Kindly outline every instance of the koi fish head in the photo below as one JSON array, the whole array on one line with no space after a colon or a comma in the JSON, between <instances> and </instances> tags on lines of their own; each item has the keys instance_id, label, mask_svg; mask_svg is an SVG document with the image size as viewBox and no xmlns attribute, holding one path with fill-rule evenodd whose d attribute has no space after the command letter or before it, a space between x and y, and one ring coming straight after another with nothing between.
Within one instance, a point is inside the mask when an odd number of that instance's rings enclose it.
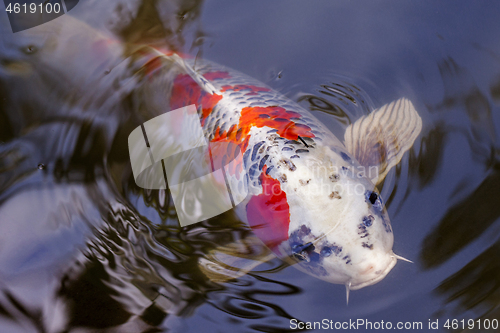
<instances>
[{"instance_id":1,"label":"koi fish head","mask_svg":"<svg viewBox=\"0 0 500 333\"><path fill-rule=\"evenodd\" d=\"M393 242L393 232L384 203L374 184L365 176L349 166L342 166L342 160L328 157L321 163L306 166L300 164L307 163L307 158L297 163L297 171L286 173L287 182L281 185L286 191L286 196L289 212L288 239L276 246L274 251L291 259L295 267L313 276L332 283L345 284L351 290L359 289L376 283L383 279L396 264L397 256L392 252ZM312 156L315 162L319 160L318 156Z\"/></svg>"}]
</instances>

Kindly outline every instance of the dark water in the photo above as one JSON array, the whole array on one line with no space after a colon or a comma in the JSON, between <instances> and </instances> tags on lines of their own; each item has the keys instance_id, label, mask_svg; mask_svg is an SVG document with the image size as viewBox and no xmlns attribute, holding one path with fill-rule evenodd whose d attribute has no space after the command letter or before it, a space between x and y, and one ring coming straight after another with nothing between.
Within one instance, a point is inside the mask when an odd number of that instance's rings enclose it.
<instances>
[{"instance_id":1,"label":"dark water","mask_svg":"<svg viewBox=\"0 0 500 333\"><path fill-rule=\"evenodd\" d=\"M340 138L348 124L379 106L404 96L412 100L424 123L422 133L400 165L390 173L381 190L386 200L395 235L394 252L413 260L415 264L400 262L381 283L351 293L350 305L346 307L344 287L323 282L273 259L250 274L228 283L210 283L197 268L197 260L215 246L245 237L250 233L230 212L188 228L180 228L168 193L136 188L128 161L127 137L131 130L154 115L135 107L134 92L139 84L129 80L123 54L102 52L92 49L84 32L71 23L64 26L63 53L54 51L44 37L30 30L12 35L2 8L0 48L0 332L280 332L290 330L290 318L310 323L326 319L341 322L360 319L376 322L423 322L423 331L428 331L428 322L439 320L440 331L447 319L500 319L500 19L500 3L493 1L250 1L81 1L70 14L106 35L128 43L153 43L218 62L255 77L308 108Z\"/></svg>"}]
</instances>

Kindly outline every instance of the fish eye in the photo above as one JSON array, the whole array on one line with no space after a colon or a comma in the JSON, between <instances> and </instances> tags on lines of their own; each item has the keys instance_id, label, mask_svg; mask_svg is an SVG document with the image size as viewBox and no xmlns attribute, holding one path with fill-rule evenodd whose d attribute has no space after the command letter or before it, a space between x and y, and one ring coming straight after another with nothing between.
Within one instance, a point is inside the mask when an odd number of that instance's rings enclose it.
<instances>
[{"instance_id":1,"label":"fish eye","mask_svg":"<svg viewBox=\"0 0 500 333\"><path fill-rule=\"evenodd\" d=\"M368 198L371 203L374 204L375 204L376 200L378 199L378 194L376 192L372 192L369 194L369 198Z\"/></svg>"}]
</instances>

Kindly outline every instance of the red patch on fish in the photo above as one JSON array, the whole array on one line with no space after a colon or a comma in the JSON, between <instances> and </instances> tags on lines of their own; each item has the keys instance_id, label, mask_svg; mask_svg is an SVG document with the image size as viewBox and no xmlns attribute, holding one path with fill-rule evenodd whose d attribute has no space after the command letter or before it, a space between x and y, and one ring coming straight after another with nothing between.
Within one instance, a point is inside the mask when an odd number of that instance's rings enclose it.
<instances>
[{"instance_id":1,"label":"red patch on fish","mask_svg":"<svg viewBox=\"0 0 500 333\"><path fill-rule=\"evenodd\" d=\"M247 217L250 226L258 238L260 239L272 250L284 241L288 239L288 232L290 220L289 206L287 201L286 194L281 188L279 181L266 174L267 166L264 166L262 173L259 177L263 190L262 194L252 197L247 205Z\"/></svg>"},{"instance_id":2,"label":"red patch on fish","mask_svg":"<svg viewBox=\"0 0 500 333\"><path fill-rule=\"evenodd\" d=\"M224 92L230 90L238 92L238 91L245 90L250 90L249 92L244 95L256 95L260 92L267 92L271 90L268 88L260 87L252 85L236 85L234 86L226 85L222 87L221 92Z\"/></svg>"},{"instance_id":3,"label":"red patch on fish","mask_svg":"<svg viewBox=\"0 0 500 333\"><path fill-rule=\"evenodd\" d=\"M212 111L214 106L222 99L222 95L216 94L211 94L205 91L187 74L181 74L176 77L172 91L172 96L170 102L171 109L175 109L194 104L197 106L201 105L202 109L202 113L201 124L203 125L205 120ZM203 75L208 80L215 80L229 77L228 72L210 72Z\"/></svg>"}]
</instances>

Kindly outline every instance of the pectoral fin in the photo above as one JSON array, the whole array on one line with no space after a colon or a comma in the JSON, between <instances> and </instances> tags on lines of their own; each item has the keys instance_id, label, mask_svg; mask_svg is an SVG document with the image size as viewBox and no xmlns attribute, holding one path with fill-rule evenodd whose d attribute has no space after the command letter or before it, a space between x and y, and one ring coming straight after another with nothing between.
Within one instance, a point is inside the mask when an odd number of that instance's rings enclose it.
<instances>
[{"instance_id":1,"label":"pectoral fin","mask_svg":"<svg viewBox=\"0 0 500 333\"><path fill-rule=\"evenodd\" d=\"M420 117L411 102L407 98L402 98L383 106L370 114L359 119L347 128L344 137L344 143L349 152L357 159L360 164L366 168L366 174L371 179L374 184L381 183L391 168L398 164L406 151L410 149L422 128L422 122Z\"/></svg>"},{"instance_id":2,"label":"pectoral fin","mask_svg":"<svg viewBox=\"0 0 500 333\"><path fill-rule=\"evenodd\" d=\"M209 252L206 256L199 259L199 268L211 281L218 282L225 282L229 280L238 278L248 273L259 265L276 257L258 238L252 236L234 243L219 247Z\"/></svg>"}]
</instances>

